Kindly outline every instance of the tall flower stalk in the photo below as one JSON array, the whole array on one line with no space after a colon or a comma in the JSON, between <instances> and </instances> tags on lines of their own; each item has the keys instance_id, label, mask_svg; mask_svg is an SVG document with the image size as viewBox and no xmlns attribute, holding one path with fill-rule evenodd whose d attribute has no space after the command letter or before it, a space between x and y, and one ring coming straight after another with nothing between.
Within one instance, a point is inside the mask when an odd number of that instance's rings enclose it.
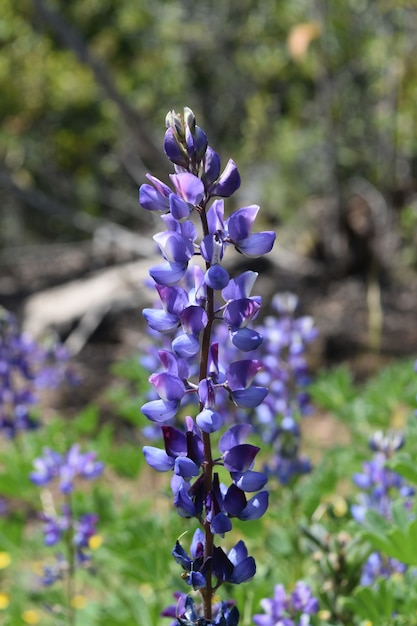
<instances>
[{"instance_id":1,"label":"tall flower stalk","mask_svg":"<svg viewBox=\"0 0 417 626\"><path fill-rule=\"evenodd\" d=\"M196 123L194 113L186 107L183 114L171 112L167 115L164 151L175 167L171 178L172 188L148 174L150 184L141 185L139 199L143 209L160 212L167 230L154 235L164 262L149 269L160 300L160 308L144 309L143 314L150 328L170 338L170 348L158 350L161 367L149 377L158 397L144 404L141 410L150 421L161 426L164 449L148 446L143 447L146 460L157 471L174 471L171 483L175 507L181 516L198 519L199 525L194 534L189 555L178 540L172 554L183 569L183 579L201 594L202 608L196 605L191 596L182 597L176 613L178 624L220 624L234 626L240 617L236 608L227 603L213 609L214 594L224 582L242 583L253 577L257 566L241 540L227 554L215 541L232 530L232 519L251 520L260 518L268 507L268 492L263 489L267 480L265 474L252 470L259 448L246 442L251 426L242 422L229 427L220 436L216 435L228 423L224 400L226 396L236 407L251 409L261 404L267 395L267 389L252 382L263 364L254 357L228 362L227 342L220 345L215 339L214 326L222 323L228 328L228 341L243 352L251 352L262 344L262 336L249 325L261 308L261 298L250 294L258 274L250 270L232 278L222 263L226 249L231 246L246 257L257 257L269 252L274 244L275 233L271 231L251 232L260 207L252 205L238 209L225 218L224 199L229 197L240 187L240 174L232 159L221 172L220 156L208 145L206 134ZM231 485L220 483L220 467L229 472ZM195 416L184 415L184 428L175 427L186 406ZM246 493L255 494L248 499Z\"/></svg>"}]
</instances>

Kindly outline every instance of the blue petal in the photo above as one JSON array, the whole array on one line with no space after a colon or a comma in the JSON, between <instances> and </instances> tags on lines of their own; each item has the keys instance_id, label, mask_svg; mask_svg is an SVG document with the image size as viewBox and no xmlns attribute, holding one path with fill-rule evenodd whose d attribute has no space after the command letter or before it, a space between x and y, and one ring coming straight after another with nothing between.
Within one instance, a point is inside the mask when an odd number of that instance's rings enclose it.
<instances>
[{"instance_id":1,"label":"blue petal","mask_svg":"<svg viewBox=\"0 0 417 626\"><path fill-rule=\"evenodd\" d=\"M234 402L238 407L245 408L254 408L260 405L268 394L268 389L263 387L251 386L247 389L239 389L232 392L231 396Z\"/></svg>"},{"instance_id":2,"label":"blue petal","mask_svg":"<svg viewBox=\"0 0 417 626\"><path fill-rule=\"evenodd\" d=\"M180 488L177 493L174 499L174 505L176 508L179 515L186 518L190 518L196 516L196 508L193 502L188 494L184 489L185 488Z\"/></svg>"},{"instance_id":3,"label":"blue petal","mask_svg":"<svg viewBox=\"0 0 417 626\"><path fill-rule=\"evenodd\" d=\"M245 472L232 472L231 475L234 484L242 490L246 492L254 492L259 490L263 488L267 482L267 476L263 473L249 470Z\"/></svg>"},{"instance_id":4,"label":"blue petal","mask_svg":"<svg viewBox=\"0 0 417 626\"><path fill-rule=\"evenodd\" d=\"M210 188L210 194L214 196L227 197L231 196L240 186L241 180L236 164L231 158L229 160L217 183Z\"/></svg>"},{"instance_id":5,"label":"blue petal","mask_svg":"<svg viewBox=\"0 0 417 626\"><path fill-rule=\"evenodd\" d=\"M226 532L232 531L232 524L230 520L224 513L221 512L214 516L210 525L210 529L213 534L217 534L222 535Z\"/></svg>"},{"instance_id":6,"label":"blue petal","mask_svg":"<svg viewBox=\"0 0 417 626\"><path fill-rule=\"evenodd\" d=\"M230 582L237 584L248 581L255 575L256 571L256 565L255 561L253 557L249 556L237 565L234 568L233 573L230 579Z\"/></svg>"},{"instance_id":7,"label":"blue petal","mask_svg":"<svg viewBox=\"0 0 417 626\"><path fill-rule=\"evenodd\" d=\"M182 334L173 340L172 345L172 349L176 355L182 358L188 358L194 356L198 352L200 348L200 344L198 339L194 335Z\"/></svg>"},{"instance_id":8,"label":"blue petal","mask_svg":"<svg viewBox=\"0 0 417 626\"><path fill-rule=\"evenodd\" d=\"M228 451L224 453L223 457L224 461L224 465L229 472L244 472L250 468L256 456L260 449L259 447L248 444L242 444L235 446Z\"/></svg>"},{"instance_id":9,"label":"blue petal","mask_svg":"<svg viewBox=\"0 0 417 626\"><path fill-rule=\"evenodd\" d=\"M232 342L234 346L243 351L251 351L256 349L263 343L263 338L261 334L254 330L246 327L241 328L232 334Z\"/></svg>"},{"instance_id":10,"label":"blue petal","mask_svg":"<svg viewBox=\"0 0 417 626\"><path fill-rule=\"evenodd\" d=\"M155 447L149 446L144 446L143 451L145 458L147 462L151 467L157 471L162 472L168 471L172 469L174 465L174 459L168 455L164 450Z\"/></svg>"},{"instance_id":11,"label":"blue petal","mask_svg":"<svg viewBox=\"0 0 417 626\"><path fill-rule=\"evenodd\" d=\"M175 401L168 401L166 402L160 399L145 403L141 409L142 413L151 421L161 423L168 421L173 418L176 414L178 409L179 403Z\"/></svg>"},{"instance_id":12,"label":"blue petal","mask_svg":"<svg viewBox=\"0 0 417 626\"><path fill-rule=\"evenodd\" d=\"M255 233L246 238L235 243L236 249L247 257L258 257L270 252L274 244L276 235L274 231L263 231L265 232Z\"/></svg>"},{"instance_id":13,"label":"blue petal","mask_svg":"<svg viewBox=\"0 0 417 626\"><path fill-rule=\"evenodd\" d=\"M199 466L190 459L186 457L177 457L175 460L174 470L175 474L181 476L184 480L188 481L193 477L198 476L200 472Z\"/></svg>"},{"instance_id":14,"label":"blue petal","mask_svg":"<svg viewBox=\"0 0 417 626\"><path fill-rule=\"evenodd\" d=\"M251 498L248 502L245 508L238 517L244 521L251 520L255 520L261 517L266 511L268 507L269 495L268 491L262 491L256 495Z\"/></svg>"},{"instance_id":15,"label":"blue petal","mask_svg":"<svg viewBox=\"0 0 417 626\"><path fill-rule=\"evenodd\" d=\"M191 212L190 205L181 198L175 194L171 194L169 201L170 208L171 214L176 220L180 221L180 220L188 218Z\"/></svg>"},{"instance_id":16,"label":"blue petal","mask_svg":"<svg viewBox=\"0 0 417 626\"><path fill-rule=\"evenodd\" d=\"M145 184L140 187L139 192L139 202L144 209L155 211L153 210L165 211L169 210L169 200L158 192L154 187L148 184Z\"/></svg>"},{"instance_id":17,"label":"blue petal","mask_svg":"<svg viewBox=\"0 0 417 626\"><path fill-rule=\"evenodd\" d=\"M171 263L167 262L159 265L153 266L149 269L149 273L155 282L159 284L168 286L177 284L183 277L185 275L188 265L183 263Z\"/></svg>"},{"instance_id":18,"label":"blue petal","mask_svg":"<svg viewBox=\"0 0 417 626\"><path fill-rule=\"evenodd\" d=\"M217 412L211 409L205 409L196 416L196 422L200 429L204 432L208 433L212 433L218 431L222 427L223 423L223 419L221 415Z\"/></svg>"},{"instance_id":19,"label":"blue petal","mask_svg":"<svg viewBox=\"0 0 417 626\"><path fill-rule=\"evenodd\" d=\"M158 309L144 308L142 313L146 320L148 324L152 329L162 333L169 333L176 329L179 325L179 320L177 316L172 314L166 313L163 309Z\"/></svg>"},{"instance_id":20,"label":"blue petal","mask_svg":"<svg viewBox=\"0 0 417 626\"><path fill-rule=\"evenodd\" d=\"M216 263L209 268L206 273L204 279L205 283L211 288L215 290L221 290L226 287L230 280L230 276L226 269L221 265Z\"/></svg>"}]
</instances>

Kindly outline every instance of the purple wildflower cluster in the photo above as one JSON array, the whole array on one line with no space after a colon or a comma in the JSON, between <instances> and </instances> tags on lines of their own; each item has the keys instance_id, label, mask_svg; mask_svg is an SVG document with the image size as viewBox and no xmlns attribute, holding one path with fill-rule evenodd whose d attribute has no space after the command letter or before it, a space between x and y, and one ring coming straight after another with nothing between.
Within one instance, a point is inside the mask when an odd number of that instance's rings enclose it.
<instances>
[{"instance_id":1,"label":"purple wildflower cluster","mask_svg":"<svg viewBox=\"0 0 417 626\"><path fill-rule=\"evenodd\" d=\"M249 269L232 279L222 263L226 249L232 246L247 257L258 257L270 251L276 238L273 231L252 232L259 209L257 205L246 206L225 217L224 198L230 197L240 186L240 176L235 163L230 159L222 172L220 157L208 144L206 133L196 124L193 112L185 107L183 115L172 112L168 114L164 145L165 153L174 166L175 173L170 176L172 188L148 174L149 183L141 186L138 200L144 209L160 212L166 230L154 236L164 262L149 269L160 301L159 307L144 309L143 314L150 328L169 338L168 347L158 351L160 366L149 378L157 396L142 407L142 412L152 423L161 425L165 449L145 445L144 452L148 464L158 471L173 471L172 486L175 507L180 515L199 520L199 532L195 534L190 556L177 541L172 555L183 566L185 582L200 591L203 602L202 616L198 616L194 605L188 602L184 618L177 619L179 624L214 624L212 601L214 592L224 581L239 583L253 577L256 564L241 541L228 553L214 545L214 536L222 536L232 529L232 519L251 520L262 516L268 505L268 492L263 490L267 480L265 474L252 470L259 448L246 442L251 426L236 423L223 433L218 442L218 453L214 454L211 435L219 431L228 422L223 400L227 396L234 406L252 409L260 405L268 393L268 389L253 382L263 365L257 358L243 358L227 362L227 347L215 340L215 326L222 323L228 328L228 342L246 353L262 344L262 336L249 326L261 308L261 297L251 295L257 274ZM190 402L195 406L195 417L185 416L185 427L173 427L172 422ZM238 619L235 612L222 618L222 625L233 626ZM220 469L230 475L230 485L220 481ZM248 499L247 492L256 494Z\"/></svg>"},{"instance_id":2,"label":"purple wildflower cluster","mask_svg":"<svg viewBox=\"0 0 417 626\"><path fill-rule=\"evenodd\" d=\"M298 581L292 593L288 594L282 584L276 584L273 598L266 598L261 601L261 605L266 614L258 614L253 616L253 621L256 626L309 626L311 623L311 616L316 614L319 609L319 604L317 599L312 596L310 588L303 581Z\"/></svg>"},{"instance_id":3,"label":"purple wildflower cluster","mask_svg":"<svg viewBox=\"0 0 417 626\"><path fill-rule=\"evenodd\" d=\"M15 437L19 432L34 429L39 425L38 421L33 417L32 410L37 401L37 392L43 388L56 388L65 380L72 382L76 380L68 365L69 354L63 345L52 341L47 345L41 345L26 334L19 331L15 316L0 306L0 430L9 438Z\"/></svg>"},{"instance_id":4,"label":"purple wildflower cluster","mask_svg":"<svg viewBox=\"0 0 417 626\"><path fill-rule=\"evenodd\" d=\"M285 485L289 484L293 478L311 471L311 461L300 453L301 437L299 417L311 413L308 391L308 386L310 382L309 369L305 353L307 347L317 336L317 330L310 316L296 317L298 299L293 293L278 293L271 300L271 313L264 318L262 324L254 325L253 329L263 340L256 350L247 352L247 356L257 356L263 367L257 376L257 381L267 388L269 392L262 403L251 410L241 409L236 405L232 412L227 406L228 397L220 396L216 399L218 411L227 415L230 422L250 421L263 440L271 445L272 453L264 470ZM159 349L168 349L167 338L159 333L153 337L154 341L148 347L147 353L141 357L141 363L149 372L160 367ZM213 338L220 346L227 345L229 330L223 325L218 325L213 330ZM243 357L242 351L231 343L228 348L228 356L232 361ZM159 436L159 430L149 425L144 431L147 437ZM188 358L188 366L192 375L198 371L196 362ZM182 405L193 400L192 396L185 396L182 401ZM154 389L149 395L149 399L156 397Z\"/></svg>"},{"instance_id":5,"label":"purple wildflower cluster","mask_svg":"<svg viewBox=\"0 0 417 626\"><path fill-rule=\"evenodd\" d=\"M295 477L309 472L311 468L310 461L300 453L301 437L299 417L312 412L307 389L310 381L309 370L305 354L306 347L317 337L317 330L310 316L296 317L297 297L290 293L278 293L272 299L271 305L272 311L270 315L266 316L261 324L255 326L256 332L264 338L259 350L259 358L264 366L257 378L258 382L268 388L269 392L263 403L253 409L250 418L257 431L266 442L271 445L272 452L265 469L269 476L273 476L282 484L286 485Z\"/></svg>"},{"instance_id":6,"label":"purple wildflower cluster","mask_svg":"<svg viewBox=\"0 0 417 626\"><path fill-rule=\"evenodd\" d=\"M396 432L383 433L379 431L370 439L369 446L374 452L373 458L363 464L363 472L355 474L353 478L356 485L364 491L358 495L358 504L354 504L351 508L351 512L355 520L360 523L364 521L367 510L375 510L387 519L391 519L392 506L395 501L402 500L406 509L411 509L415 490L405 482L404 478L396 472L386 467L387 460L404 445L404 439L402 435ZM370 585L379 577L387 578L396 573L404 573L408 567L396 559L387 557L377 552L372 552L363 566L360 583L364 585Z\"/></svg>"},{"instance_id":7,"label":"purple wildflower cluster","mask_svg":"<svg viewBox=\"0 0 417 626\"><path fill-rule=\"evenodd\" d=\"M192 597L181 592L174 592L174 596L176 603L166 608L161 614L161 616L175 618L175 620L171 622L171 626L191 626L196 624L199 626L208 626L212 624L223 626L226 624L229 626L237 626L239 621L239 614L237 608L230 602L222 602L213 604L212 611L212 620L208 621L200 617L201 609Z\"/></svg>"},{"instance_id":8,"label":"purple wildflower cluster","mask_svg":"<svg viewBox=\"0 0 417 626\"><path fill-rule=\"evenodd\" d=\"M65 574L71 575L76 562L80 565L85 565L90 560L89 547L89 540L96 532L97 515L89 513L76 517L72 507L71 496L79 479L94 479L102 474L104 466L102 462L97 461L95 452L82 453L78 444L74 444L64 455L48 448L44 449L42 457L36 458L33 462L34 470L30 475L31 482L40 487L45 487L54 482L58 482L58 490L64 499L60 513L57 513L52 500L48 502L40 517L44 524L44 543L48 546L53 546L63 541L67 549L67 558L58 553L55 566L46 566L44 570L43 583L48 586L59 579L63 578Z\"/></svg>"}]
</instances>

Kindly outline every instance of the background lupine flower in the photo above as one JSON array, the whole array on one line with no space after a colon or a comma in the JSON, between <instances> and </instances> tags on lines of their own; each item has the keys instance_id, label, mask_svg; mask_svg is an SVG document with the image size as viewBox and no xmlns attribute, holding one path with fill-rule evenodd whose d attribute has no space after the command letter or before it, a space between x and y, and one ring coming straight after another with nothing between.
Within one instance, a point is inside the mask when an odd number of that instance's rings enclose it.
<instances>
[{"instance_id":1,"label":"background lupine flower","mask_svg":"<svg viewBox=\"0 0 417 626\"><path fill-rule=\"evenodd\" d=\"M158 354L161 366L148 377L156 393L141 409L152 423L161 425L165 450L145 445L144 452L147 462L158 471L173 471L171 485L176 509L181 516L197 518L205 536L195 543L197 551L189 556L177 541L173 554L185 571L185 580L202 594L204 617L200 617L191 599L187 599L184 617L178 619L178 624L238 624L238 614L221 609L220 622L213 621L212 595L223 582L240 583L252 577L256 569L254 559L248 555L244 543L240 541L227 553L213 543L215 535L222 536L232 529L231 518L256 519L265 513L268 503L268 492L260 491L266 482L265 475L253 471L253 464L259 448L245 442L249 430L242 424L230 428L219 438L219 456L213 456L210 436L229 422L226 411L216 409L221 398L228 397L232 406L252 409L260 405L267 394L267 388L257 384L255 378L263 364L255 358L232 358L213 337L214 327L223 322L229 331L229 340L246 350L262 343L259 334L246 329L258 314L262 298L250 295L257 273L249 271L232 278L221 264L227 248L231 246L248 257L260 256L270 251L276 238L273 231L254 232L254 222L260 207L253 205L240 208L225 219L223 199L234 193L240 184L240 177L235 163L230 159L222 173L219 155L209 146L205 133L196 124L193 112L185 107L183 115L168 113L164 147L166 154L173 164L175 173L170 176L171 187L148 174L149 184L141 185L139 199L143 209L161 212L166 231L154 235L164 262L149 269L160 301L156 308L147 308L142 312L150 328L168 339ZM178 422L181 407L190 403L194 404L194 418L187 416L184 430ZM222 466L229 472L231 485L220 483L217 466ZM200 218L201 236L189 218L193 212ZM205 266L190 263L197 255ZM254 496L247 498L245 492L255 492Z\"/></svg>"},{"instance_id":2,"label":"background lupine flower","mask_svg":"<svg viewBox=\"0 0 417 626\"><path fill-rule=\"evenodd\" d=\"M35 341L25 333L19 331L15 316L0 306L0 431L10 438L15 437L19 432L36 428L39 424L32 414L32 410L38 401L37 392L44 388L55 388L64 382L76 383L77 379L69 366L69 354L65 347L61 344L49 341L43 345Z\"/></svg>"},{"instance_id":3,"label":"background lupine flower","mask_svg":"<svg viewBox=\"0 0 417 626\"><path fill-rule=\"evenodd\" d=\"M33 460L34 470L30 475L31 481L38 486L44 487L57 477L59 484L59 490L63 493L68 493L73 490L75 478L93 479L97 477L102 473L104 466L102 462L96 460L96 453L92 452L81 453L79 444L73 444L67 452L63 455L46 447L43 451L43 456Z\"/></svg>"},{"instance_id":4,"label":"background lupine flower","mask_svg":"<svg viewBox=\"0 0 417 626\"><path fill-rule=\"evenodd\" d=\"M257 614L253 616L253 623L257 626L308 626L311 622L311 616L316 614L319 609L319 603L317 599L313 597L309 586L302 581L298 581L292 593L286 592L285 587L281 584L276 585L273 598L266 598L261 601L261 605L265 612L264 614Z\"/></svg>"},{"instance_id":5,"label":"background lupine flower","mask_svg":"<svg viewBox=\"0 0 417 626\"><path fill-rule=\"evenodd\" d=\"M65 548L64 554L58 553L54 566L45 566L42 579L44 585L50 585L57 580L74 575L75 566L85 566L90 560L89 544L92 537L96 535L96 526L98 519L97 514L87 513L76 515L73 509L71 495L75 488L76 482L81 479L91 480L100 476L104 468L104 464L96 460L96 452L81 453L79 444L73 444L64 455L46 447L43 456L35 459L33 463L35 469L30 475L31 481L36 485L44 488L54 482L58 482L58 490L63 501L58 514L53 505L39 515L43 522L44 544L51 547L61 542Z\"/></svg>"},{"instance_id":6,"label":"background lupine flower","mask_svg":"<svg viewBox=\"0 0 417 626\"><path fill-rule=\"evenodd\" d=\"M385 466L386 462L399 449L404 445L404 438L400 433L392 431L385 434L378 430L370 439L369 446L374 452L373 458L363 463L363 472L355 474L353 478L355 484L364 491L358 495L358 504L352 505L351 510L352 515L357 522L362 523L368 510L375 510L389 521L392 515L392 507L395 502L402 500L406 510L410 510L412 505L415 492L414 488L407 484L402 476ZM380 576L387 578L395 573L405 573L407 566L395 559L385 557L378 552L373 552L368 558L363 567L361 578L361 584L367 585L371 584Z\"/></svg>"}]
</instances>

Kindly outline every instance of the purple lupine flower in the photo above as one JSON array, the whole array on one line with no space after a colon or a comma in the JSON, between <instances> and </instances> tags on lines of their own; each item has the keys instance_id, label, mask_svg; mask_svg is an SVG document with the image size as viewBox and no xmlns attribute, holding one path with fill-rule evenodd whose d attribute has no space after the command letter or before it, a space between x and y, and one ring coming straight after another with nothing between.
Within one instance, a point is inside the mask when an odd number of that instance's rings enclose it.
<instances>
[{"instance_id":1,"label":"purple lupine flower","mask_svg":"<svg viewBox=\"0 0 417 626\"><path fill-rule=\"evenodd\" d=\"M45 546L51 546L55 545L61 541L67 532L71 531L71 540L75 547L77 556L80 562L84 562L88 557L87 551L89 544L89 539L96 534L96 525L98 518L96 514L86 514L82 515L78 518L74 518L71 509L67 503L62 505L61 514L51 514L41 513L40 518L44 523L43 529Z\"/></svg>"},{"instance_id":2,"label":"purple lupine flower","mask_svg":"<svg viewBox=\"0 0 417 626\"><path fill-rule=\"evenodd\" d=\"M407 566L396 559L390 557L386 557L378 552L372 552L369 556L363 566L360 579L360 585L367 586L373 585L378 578L389 578L393 575L398 574L404 574L407 569Z\"/></svg>"},{"instance_id":3,"label":"purple lupine flower","mask_svg":"<svg viewBox=\"0 0 417 626\"><path fill-rule=\"evenodd\" d=\"M412 486L408 485L402 476L396 472L386 467L387 460L404 445L404 439L401 433L390 431L385 434L378 430L370 439L369 446L374 452L373 458L363 463L363 472L354 474L353 481L363 491L357 495L357 503L351 506L351 514L358 523L363 523L368 510L375 510L386 519L391 520L393 502L402 501L406 510L411 510L415 490ZM404 573L407 569L406 565L392 558L387 558L378 552L373 552L362 567L361 584L366 585L372 585L378 577L388 578L395 573Z\"/></svg>"},{"instance_id":4,"label":"purple lupine flower","mask_svg":"<svg viewBox=\"0 0 417 626\"><path fill-rule=\"evenodd\" d=\"M265 612L264 614L257 614L253 616L253 621L256 626L295 626L308 626L311 622L310 617L318 613L319 607L318 600L312 596L310 587L302 581L298 581L292 593L288 594L282 584L275 585L273 598L266 598L261 601L261 605Z\"/></svg>"},{"instance_id":5,"label":"purple lupine flower","mask_svg":"<svg viewBox=\"0 0 417 626\"><path fill-rule=\"evenodd\" d=\"M68 352L63 345L51 340L44 344L35 341L27 334L19 331L15 316L11 313L0 307L0 430L9 438L15 437L19 432L36 429L39 425L39 421L33 416L33 408L38 403L37 390L47 388L56 388L65 381L75 385L78 381L68 364L69 358Z\"/></svg>"},{"instance_id":6,"label":"purple lupine flower","mask_svg":"<svg viewBox=\"0 0 417 626\"><path fill-rule=\"evenodd\" d=\"M102 462L96 461L96 452L91 452L81 453L79 444L73 444L66 454L62 455L48 448L44 448L42 457L37 458L33 460L34 471L30 473L30 478L32 482L38 486L45 486L57 477L59 481L59 488L62 493L68 493L72 491L74 486L74 480L78 477L88 479L93 479L97 477L102 473L104 466Z\"/></svg>"},{"instance_id":7,"label":"purple lupine flower","mask_svg":"<svg viewBox=\"0 0 417 626\"><path fill-rule=\"evenodd\" d=\"M162 368L152 372L149 379L156 393L141 409L151 422L162 424L164 449L146 445L143 450L147 462L158 471L172 471L171 485L175 507L181 516L197 518L201 528L192 545L190 556L177 541L173 556L184 570L184 578L203 598L204 618L197 611L192 600L187 595L178 624L235 626L238 622L238 612L223 605L215 616L211 605L213 592L224 582L242 583L255 574L255 564L241 541L228 553L214 545L214 535L223 535L232 529L232 519L253 520L263 515L268 505L268 492L262 491L267 477L253 468L259 448L246 442L247 428L230 429L219 438L219 455L213 454L211 435L222 428L232 407L253 408L261 405L267 393L266 387L259 386L255 379L263 364L255 358L227 360L227 344L232 341L248 350L260 345L263 338L249 324L257 317L261 304L260 296L250 296L257 274L249 271L232 278L222 264L226 249L232 245L239 252L251 257L263 255L271 250L276 235L272 231L252 232L259 207L254 205L241 208L225 219L223 199L233 194L240 185L240 177L236 164L230 159L222 172L220 157L208 144L206 134L197 125L192 111L186 107L182 116L172 111L167 115L164 151L175 167L168 186L153 178L140 189L140 200L145 209L161 211L166 230L155 235L164 262L150 269L160 301L156 308L147 308L142 312L150 329L166 337L159 354ZM215 327L223 322L229 331L228 342L221 346L214 338ZM182 409L193 403L193 416L185 417L185 427L178 423ZM230 485L220 483L218 467L228 470ZM220 402L227 395L231 401L227 410ZM197 255L205 267L190 264ZM200 219L199 231L193 224Z\"/></svg>"}]
</instances>

